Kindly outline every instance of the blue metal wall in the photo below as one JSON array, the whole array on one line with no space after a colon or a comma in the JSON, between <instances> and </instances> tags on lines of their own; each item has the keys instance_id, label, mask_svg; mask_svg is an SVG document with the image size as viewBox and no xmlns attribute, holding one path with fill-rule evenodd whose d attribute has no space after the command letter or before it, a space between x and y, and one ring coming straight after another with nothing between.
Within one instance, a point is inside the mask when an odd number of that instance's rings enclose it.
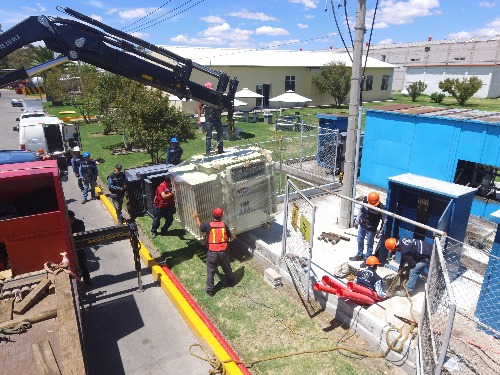
<instances>
[{"instance_id":1,"label":"blue metal wall","mask_svg":"<svg viewBox=\"0 0 500 375\"><path fill-rule=\"evenodd\" d=\"M388 177L406 173L412 173L445 181L453 182L458 159L496 166L500 166L500 124L446 117L423 115L404 114L386 111L367 110L360 178L361 182L387 189ZM476 198L471 213L478 216L488 217L491 212L498 210L500 206L499 202L487 203Z\"/></svg>"}]
</instances>

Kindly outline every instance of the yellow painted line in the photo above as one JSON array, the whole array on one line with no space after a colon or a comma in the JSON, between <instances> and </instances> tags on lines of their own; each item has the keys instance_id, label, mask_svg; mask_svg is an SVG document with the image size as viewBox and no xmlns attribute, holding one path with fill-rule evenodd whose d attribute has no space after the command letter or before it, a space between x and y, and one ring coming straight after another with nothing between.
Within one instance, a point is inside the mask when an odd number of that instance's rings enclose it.
<instances>
[{"instance_id":1,"label":"yellow painted line","mask_svg":"<svg viewBox=\"0 0 500 375\"><path fill-rule=\"evenodd\" d=\"M195 335L203 340L210 347L213 352L221 361L230 360L230 356L215 337L209 328L202 320L170 279L152 256L147 248L140 242L140 249L139 254L144 263L151 271L154 278L170 299L174 304L188 325ZM115 209L110 200L105 196L100 188L96 187L95 191L116 222L117 220ZM239 375L243 373L237 365L233 362L224 364L227 375Z\"/></svg>"}]
</instances>

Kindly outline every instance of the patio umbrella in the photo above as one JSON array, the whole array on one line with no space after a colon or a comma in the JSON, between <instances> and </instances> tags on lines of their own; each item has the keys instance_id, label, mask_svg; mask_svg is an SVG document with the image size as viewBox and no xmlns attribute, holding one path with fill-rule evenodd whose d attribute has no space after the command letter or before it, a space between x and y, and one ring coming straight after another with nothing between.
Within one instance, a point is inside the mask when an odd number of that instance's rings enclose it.
<instances>
[{"instance_id":1,"label":"patio umbrella","mask_svg":"<svg viewBox=\"0 0 500 375\"><path fill-rule=\"evenodd\" d=\"M243 89L235 93L235 97L238 98L263 98L264 96L255 92L252 91L247 88L243 88Z\"/></svg>"},{"instance_id":2,"label":"patio umbrella","mask_svg":"<svg viewBox=\"0 0 500 375\"><path fill-rule=\"evenodd\" d=\"M245 102L241 101L237 99L234 99L234 104L235 108L237 106L245 106L248 104Z\"/></svg>"},{"instance_id":3,"label":"patio umbrella","mask_svg":"<svg viewBox=\"0 0 500 375\"><path fill-rule=\"evenodd\" d=\"M273 98L269 99L269 101L277 102L296 103L302 103L310 101L312 101L311 99L307 98L296 93L290 90L285 92L285 93Z\"/></svg>"}]
</instances>

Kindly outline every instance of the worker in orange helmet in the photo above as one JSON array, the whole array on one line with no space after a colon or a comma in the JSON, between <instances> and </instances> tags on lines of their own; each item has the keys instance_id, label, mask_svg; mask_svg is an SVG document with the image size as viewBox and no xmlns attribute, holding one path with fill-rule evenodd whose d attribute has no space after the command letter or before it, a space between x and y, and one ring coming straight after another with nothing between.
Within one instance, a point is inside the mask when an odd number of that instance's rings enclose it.
<instances>
[{"instance_id":1,"label":"worker in orange helmet","mask_svg":"<svg viewBox=\"0 0 500 375\"><path fill-rule=\"evenodd\" d=\"M206 261L207 272L206 289L206 293L210 296L215 295L214 280L215 272L220 264L226 277L227 284L230 286L234 286L235 282L233 272L230 265L228 243L236 238L236 236L232 235L228 226L221 220L224 213L221 208L215 208L213 211L213 218L211 222L207 223L201 223L199 214L195 212L193 215L196 221L196 225L200 228L200 231L206 234L208 250Z\"/></svg>"},{"instance_id":2,"label":"worker in orange helmet","mask_svg":"<svg viewBox=\"0 0 500 375\"><path fill-rule=\"evenodd\" d=\"M377 267L380 263L377 257L373 256L369 256L366 260L367 269L361 269L357 272L355 277L354 282L371 290L375 291L380 298L388 298L392 296L392 292L388 291L387 292L382 289L382 279L377 273Z\"/></svg>"},{"instance_id":3,"label":"worker in orange helmet","mask_svg":"<svg viewBox=\"0 0 500 375\"><path fill-rule=\"evenodd\" d=\"M386 222L386 215L367 207L372 206L385 211L385 206L380 201L380 195L376 192L372 192L363 198L363 203L369 206L362 206L361 205L354 223L354 227L358 229L359 228L357 237L358 249L356 256L348 258L351 261L363 261L359 267L363 268L367 266L365 261L369 256L373 255L373 249L375 237L379 238ZM364 252L365 236L367 241L367 249L365 255ZM380 227L377 231L377 229L380 223Z\"/></svg>"},{"instance_id":4,"label":"worker in orange helmet","mask_svg":"<svg viewBox=\"0 0 500 375\"><path fill-rule=\"evenodd\" d=\"M420 273L422 273L426 267L429 267L431 257L433 250L433 245L425 241L409 238L403 238L399 240L392 238L388 238L385 242L385 247L392 253L395 251L401 251L401 258L398 272L402 272L401 279L405 281L403 285L409 293L413 291L419 278ZM407 296L406 291L402 290L395 293L398 296Z\"/></svg>"}]
</instances>

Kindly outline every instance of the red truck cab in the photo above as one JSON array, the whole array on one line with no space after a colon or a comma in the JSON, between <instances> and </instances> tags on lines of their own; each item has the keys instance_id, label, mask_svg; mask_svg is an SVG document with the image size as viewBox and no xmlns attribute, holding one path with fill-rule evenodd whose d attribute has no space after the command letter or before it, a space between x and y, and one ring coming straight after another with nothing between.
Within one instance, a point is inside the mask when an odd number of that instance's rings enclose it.
<instances>
[{"instance_id":1,"label":"red truck cab","mask_svg":"<svg viewBox=\"0 0 500 375\"><path fill-rule=\"evenodd\" d=\"M59 263L62 258L60 254L65 251L70 262L70 269L75 272L75 249L67 214L67 210L57 164L55 160L42 161L0 165L0 270L10 268L13 276L40 270L46 262Z\"/></svg>"}]
</instances>

